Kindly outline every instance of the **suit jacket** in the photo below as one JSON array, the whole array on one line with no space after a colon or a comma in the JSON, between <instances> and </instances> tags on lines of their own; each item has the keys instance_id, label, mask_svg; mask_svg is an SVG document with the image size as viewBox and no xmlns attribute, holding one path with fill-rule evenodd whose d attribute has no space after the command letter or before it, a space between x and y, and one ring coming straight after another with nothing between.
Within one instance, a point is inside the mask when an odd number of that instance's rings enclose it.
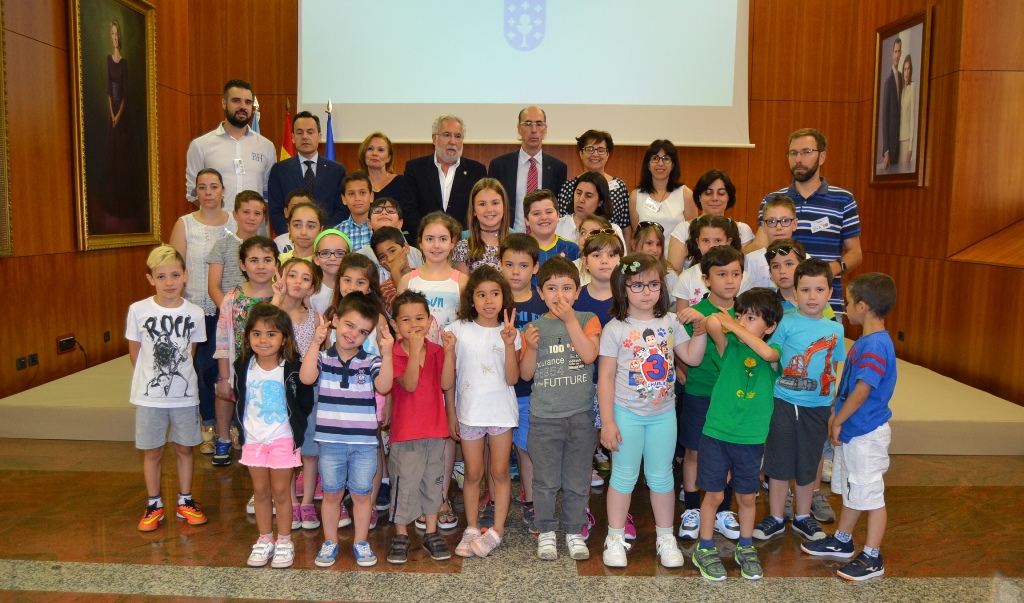
<instances>
[{"instance_id":1,"label":"suit jacket","mask_svg":"<svg viewBox=\"0 0 1024 603\"><path fill-rule=\"evenodd\" d=\"M462 156L455 175L447 209L443 208L441 187L437 168L434 162L434 154L409 160L405 165L403 192L400 201L402 208L404 226L414 239L417 235L420 219L431 212L443 210L465 227L470 203L470 194L474 185L488 174L483 164Z\"/></svg>"},{"instance_id":2,"label":"suit jacket","mask_svg":"<svg viewBox=\"0 0 1024 603\"><path fill-rule=\"evenodd\" d=\"M306 167L301 164L301 156L297 155L275 164L270 170L268 187L269 191L268 207L269 221L276 235L287 233L287 220L284 214L286 197L293 189L306 188L303 176ZM341 200L342 192L342 181L346 174L346 170L342 164L319 155L317 160L316 179L312 195L317 204L321 206L328 218L325 228L332 227L347 218L351 214Z\"/></svg>"},{"instance_id":3,"label":"suit jacket","mask_svg":"<svg viewBox=\"0 0 1024 603\"><path fill-rule=\"evenodd\" d=\"M515 216L515 209L513 205L517 199L517 182L519 158L519 150L495 157L488 166L488 176L497 179L501 182L507 193L510 216ZM540 182L541 188L552 190L557 195L567 178L567 165L557 158L542 151Z\"/></svg>"},{"instance_id":4,"label":"suit jacket","mask_svg":"<svg viewBox=\"0 0 1024 603\"><path fill-rule=\"evenodd\" d=\"M885 81L883 89L881 126L882 134L882 152L889 152L890 164L898 163L899 140L901 112L900 97L900 87L895 75L890 68L890 75Z\"/></svg>"}]
</instances>

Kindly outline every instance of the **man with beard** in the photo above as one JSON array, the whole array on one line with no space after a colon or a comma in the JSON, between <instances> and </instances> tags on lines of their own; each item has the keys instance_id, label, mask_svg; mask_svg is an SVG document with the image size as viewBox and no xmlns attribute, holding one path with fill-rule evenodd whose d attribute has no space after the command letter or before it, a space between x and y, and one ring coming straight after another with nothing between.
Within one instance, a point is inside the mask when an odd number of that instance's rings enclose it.
<instances>
[{"instance_id":1,"label":"man with beard","mask_svg":"<svg viewBox=\"0 0 1024 603\"><path fill-rule=\"evenodd\" d=\"M537 107L531 106L520 111L517 121L518 133L522 144L520 149L494 158L490 163L488 168L489 176L499 180L505 188L508 198L508 210L513 230L525 233L525 218L523 212L523 199L527 193L540 189L559 191L566 180L567 172L567 165L557 158L542 151L542 144L548 128L545 112Z\"/></svg>"},{"instance_id":2,"label":"man with beard","mask_svg":"<svg viewBox=\"0 0 1024 603\"><path fill-rule=\"evenodd\" d=\"M201 169L212 168L220 172L223 180L225 204L232 207L237 193L244 190L258 191L267 199L270 170L276 160L275 147L269 140L251 129L248 124L253 114L253 93L250 84L241 80L231 80L225 84L222 102L225 118L215 129L191 141L187 152L186 165L186 198L193 203L196 199L195 176ZM260 229L261 234L266 234L265 222Z\"/></svg>"},{"instance_id":3,"label":"man with beard","mask_svg":"<svg viewBox=\"0 0 1024 603\"><path fill-rule=\"evenodd\" d=\"M464 225L467 221L467 213L470 207L469 195L475 183L486 176L486 168L479 162L462 157L464 129L464 123L460 117L446 113L435 119L432 126L432 141L435 147L434 154L409 160L406 164L402 196L400 200L405 223L414 239L417 235L419 222L424 215L434 211L443 210Z\"/></svg>"},{"instance_id":4,"label":"man with beard","mask_svg":"<svg viewBox=\"0 0 1024 603\"><path fill-rule=\"evenodd\" d=\"M268 215L270 224L276 234L287 233L287 220L285 214L286 198L294 189L305 189L328 217L325 227L337 224L349 217L349 211L341 201L343 180L346 174L344 166L337 162L318 155L318 146L321 137L320 122L317 116L307 111L297 113L293 121L292 138L297 154L272 166L269 173Z\"/></svg>"},{"instance_id":5,"label":"man with beard","mask_svg":"<svg viewBox=\"0 0 1024 603\"><path fill-rule=\"evenodd\" d=\"M768 194L761 203L758 220L760 225L766 201L777 195L784 195L793 200L796 207L798 227L793 237L804 245L808 255L827 261L834 275L833 290L830 304L836 313L842 313L845 306L840 275L856 268L862 261L858 207L853 195L845 189L829 185L818 173L826 158L826 137L816 129L807 128L794 131L789 138L788 159L793 181L788 187ZM767 238L762 224L750 248L765 247Z\"/></svg>"}]
</instances>

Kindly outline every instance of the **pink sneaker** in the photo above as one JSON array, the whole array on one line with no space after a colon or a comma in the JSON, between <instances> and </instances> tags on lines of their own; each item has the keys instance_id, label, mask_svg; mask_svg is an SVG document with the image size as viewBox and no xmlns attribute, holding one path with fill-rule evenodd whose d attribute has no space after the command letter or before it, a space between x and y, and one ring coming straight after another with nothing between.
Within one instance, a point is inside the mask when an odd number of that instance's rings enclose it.
<instances>
[{"instance_id":1,"label":"pink sneaker","mask_svg":"<svg viewBox=\"0 0 1024 603\"><path fill-rule=\"evenodd\" d=\"M304 474L301 470L296 477L295 489L296 495L299 499L303 496L304 492Z\"/></svg>"},{"instance_id":2,"label":"pink sneaker","mask_svg":"<svg viewBox=\"0 0 1024 603\"><path fill-rule=\"evenodd\" d=\"M324 494L322 488L322 482L320 476L318 475L314 493L314 500L323 500Z\"/></svg>"},{"instance_id":3,"label":"pink sneaker","mask_svg":"<svg viewBox=\"0 0 1024 603\"><path fill-rule=\"evenodd\" d=\"M479 557L486 557L501 544L502 536L494 529L489 529L472 541L470 546L474 554Z\"/></svg>"},{"instance_id":4,"label":"pink sneaker","mask_svg":"<svg viewBox=\"0 0 1024 603\"><path fill-rule=\"evenodd\" d=\"M307 505L299 505L300 510L301 524L302 529L317 529L320 525L320 521L317 515L316 510L314 505L311 504Z\"/></svg>"},{"instance_id":5,"label":"pink sneaker","mask_svg":"<svg viewBox=\"0 0 1024 603\"><path fill-rule=\"evenodd\" d=\"M348 526L352 524L352 520L348 513L349 512L343 502L340 506L341 507L338 525L338 528L343 528Z\"/></svg>"},{"instance_id":6,"label":"pink sneaker","mask_svg":"<svg viewBox=\"0 0 1024 603\"><path fill-rule=\"evenodd\" d=\"M474 556L474 552L471 545L480 535L479 529L472 527L467 527L461 540L455 550L455 554L461 557L469 558Z\"/></svg>"},{"instance_id":7,"label":"pink sneaker","mask_svg":"<svg viewBox=\"0 0 1024 603\"><path fill-rule=\"evenodd\" d=\"M294 530L300 529L302 526L301 509L300 510L301 505L297 504L293 504L293 515L291 525L291 529Z\"/></svg>"},{"instance_id":8,"label":"pink sneaker","mask_svg":"<svg viewBox=\"0 0 1024 603\"><path fill-rule=\"evenodd\" d=\"M625 536L624 536L626 540L635 540L637 536L636 528L634 524L633 519L631 514L627 514L627 517L624 529Z\"/></svg>"},{"instance_id":9,"label":"pink sneaker","mask_svg":"<svg viewBox=\"0 0 1024 603\"><path fill-rule=\"evenodd\" d=\"M375 507L371 507L370 521L369 525L369 529L373 529L377 526L378 520L378 513Z\"/></svg>"},{"instance_id":10,"label":"pink sneaker","mask_svg":"<svg viewBox=\"0 0 1024 603\"><path fill-rule=\"evenodd\" d=\"M589 538L591 529L596 525L596 520L588 507L586 511L587 524L583 528L581 533L585 541Z\"/></svg>"}]
</instances>

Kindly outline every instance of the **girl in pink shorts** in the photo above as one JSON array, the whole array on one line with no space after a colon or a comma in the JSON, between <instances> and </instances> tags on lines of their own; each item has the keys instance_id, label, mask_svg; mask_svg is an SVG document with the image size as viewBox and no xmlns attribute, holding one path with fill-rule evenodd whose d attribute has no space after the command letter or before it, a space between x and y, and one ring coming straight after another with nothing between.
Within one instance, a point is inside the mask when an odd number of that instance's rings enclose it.
<instances>
[{"instance_id":1,"label":"girl in pink shorts","mask_svg":"<svg viewBox=\"0 0 1024 603\"><path fill-rule=\"evenodd\" d=\"M301 466L300 451L308 417L313 408L313 390L299 379L300 365L290 316L287 312L269 303L260 302L251 311L244 330L242 354L235 364L235 380L236 418L242 426L242 453L240 462L248 467L255 491L256 520L260 535L248 560L248 566L261 567L270 562L273 568L291 567L294 559L294 547L291 541L291 522L279 521L277 540L273 538L272 510L275 503L281 518L290 518L292 514L291 486L294 468Z\"/></svg>"}]
</instances>

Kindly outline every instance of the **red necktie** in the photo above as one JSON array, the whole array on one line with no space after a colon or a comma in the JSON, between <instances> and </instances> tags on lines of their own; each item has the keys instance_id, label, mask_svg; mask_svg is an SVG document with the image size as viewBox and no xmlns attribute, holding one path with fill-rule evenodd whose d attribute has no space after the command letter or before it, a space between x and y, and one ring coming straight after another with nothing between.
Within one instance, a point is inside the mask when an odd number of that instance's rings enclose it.
<instances>
[{"instance_id":1,"label":"red necktie","mask_svg":"<svg viewBox=\"0 0 1024 603\"><path fill-rule=\"evenodd\" d=\"M529 158L530 165L528 169L526 193L530 193L538 189L539 177L537 167L537 160L533 157Z\"/></svg>"}]
</instances>

